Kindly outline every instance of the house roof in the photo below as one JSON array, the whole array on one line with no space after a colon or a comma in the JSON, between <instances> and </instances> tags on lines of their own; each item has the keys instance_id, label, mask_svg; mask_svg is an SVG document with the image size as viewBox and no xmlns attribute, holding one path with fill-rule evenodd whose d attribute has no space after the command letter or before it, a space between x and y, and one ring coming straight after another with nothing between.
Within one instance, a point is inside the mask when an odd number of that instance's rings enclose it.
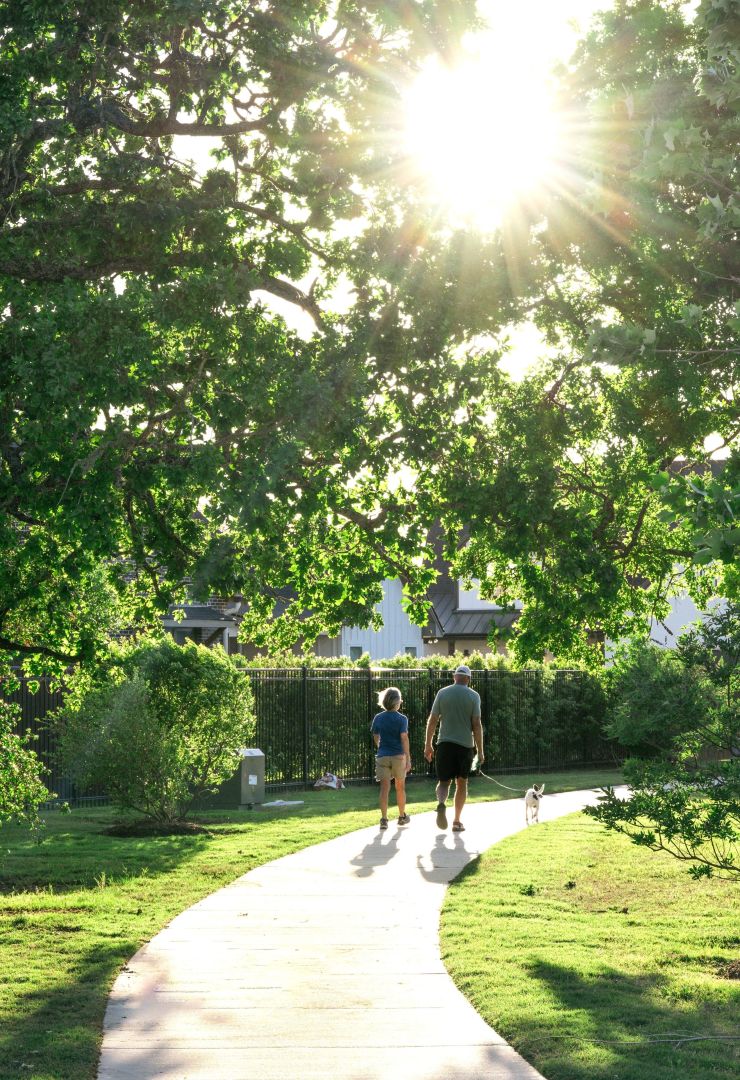
<instances>
[{"instance_id":1,"label":"house roof","mask_svg":"<svg viewBox=\"0 0 740 1080\"><path fill-rule=\"evenodd\" d=\"M183 605L175 608L162 620L165 627L169 629L191 629L196 626L201 627L235 627L237 623L233 616L226 615L217 609L206 605ZM175 618L175 612L182 613L183 618Z\"/></svg>"},{"instance_id":2,"label":"house roof","mask_svg":"<svg viewBox=\"0 0 740 1080\"><path fill-rule=\"evenodd\" d=\"M492 626L505 629L511 626L518 618L519 612L487 609L477 609L469 610L458 608L458 584L456 579L449 576L449 567L430 589L429 596L432 603L429 624L422 632L423 638L448 638L461 637L486 639Z\"/></svg>"},{"instance_id":3,"label":"house roof","mask_svg":"<svg viewBox=\"0 0 740 1080\"><path fill-rule=\"evenodd\" d=\"M442 531L438 525L431 532L430 539L435 552L434 566L439 576L427 594L432 605L428 624L422 631L423 639L479 638L482 642L487 639L492 625L504 630L511 626L519 616L519 612L492 608L467 609L459 607L459 589L457 577L452 575L449 561L445 558ZM460 533L460 543L465 542L469 531L464 527Z\"/></svg>"}]
</instances>

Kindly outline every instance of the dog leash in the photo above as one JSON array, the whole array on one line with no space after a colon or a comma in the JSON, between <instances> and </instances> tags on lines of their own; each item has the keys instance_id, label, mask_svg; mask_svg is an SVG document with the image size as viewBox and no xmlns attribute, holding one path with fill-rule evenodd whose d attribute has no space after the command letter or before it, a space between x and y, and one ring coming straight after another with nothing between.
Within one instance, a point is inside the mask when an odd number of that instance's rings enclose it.
<instances>
[{"instance_id":1,"label":"dog leash","mask_svg":"<svg viewBox=\"0 0 740 1080\"><path fill-rule=\"evenodd\" d=\"M477 763L477 754L473 764L473 769L477 770L477 774L492 782L503 789L519 793L524 793L527 789L523 789L515 788L505 785L483 771Z\"/></svg>"}]
</instances>

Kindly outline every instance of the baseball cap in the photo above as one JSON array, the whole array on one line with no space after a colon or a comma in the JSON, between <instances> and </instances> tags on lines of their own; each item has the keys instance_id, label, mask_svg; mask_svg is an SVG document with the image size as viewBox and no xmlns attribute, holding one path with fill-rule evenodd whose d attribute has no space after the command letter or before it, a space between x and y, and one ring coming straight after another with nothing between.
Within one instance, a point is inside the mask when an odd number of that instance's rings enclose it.
<instances>
[{"instance_id":1,"label":"baseball cap","mask_svg":"<svg viewBox=\"0 0 740 1080\"><path fill-rule=\"evenodd\" d=\"M466 665L462 664L455 669L454 674L464 675L470 677L471 675L471 669Z\"/></svg>"}]
</instances>

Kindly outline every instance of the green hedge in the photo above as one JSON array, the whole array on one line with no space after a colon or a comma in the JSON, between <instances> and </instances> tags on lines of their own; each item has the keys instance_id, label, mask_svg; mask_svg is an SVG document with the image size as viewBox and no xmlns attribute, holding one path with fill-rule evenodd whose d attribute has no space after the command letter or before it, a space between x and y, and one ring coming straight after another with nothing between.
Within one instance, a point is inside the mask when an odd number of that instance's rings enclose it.
<instances>
[{"instance_id":1,"label":"green hedge","mask_svg":"<svg viewBox=\"0 0 740 1080\"><path fill-rule=\"evenodd\" d=\"M481 695L486 757L490 767L509 770L554 768L616 760L616 748L603 735L605 696L599 676L587 671L539 665L516 670L501 657L457 657L429 657L425 663L406 657L396 666L397 657L387 661L330 663L324 658L310 658L311 662L300 666L301 657L291 657L292 667L268 667L264 661L254 661L246 668L255 696L258 746L265 752L268 784L299 784L329 770L350 778L370 778L373 773L373 748L369 730L379 691L390 685L398 686L404 698L402 710L410 720L410 743L415 773L428 771L423 754L426 721L436 692L451 681L451 672L462 659L473 669L472 685Z\"/></svg>"}]
</instances>

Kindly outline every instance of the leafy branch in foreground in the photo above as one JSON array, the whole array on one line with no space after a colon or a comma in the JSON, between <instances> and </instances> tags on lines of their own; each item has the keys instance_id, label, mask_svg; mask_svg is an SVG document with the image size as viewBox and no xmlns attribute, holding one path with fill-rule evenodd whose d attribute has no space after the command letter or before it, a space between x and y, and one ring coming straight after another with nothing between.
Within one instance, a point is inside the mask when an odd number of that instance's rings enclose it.
<instances>
[{"instance_id":1,"label":"leafy branch in foreground","mask_svg":"<svg viewBox=\"0 0 740 1080\"><path fill-rule=\"evenodd\" d=\"M632 798L620 800L612 789L587 812L609 828L629 835L634 842L694 864L688 869L696 877L718 872L732 877L740 875L740 659L740 605L728 603L680 638L675 654L646 646L629 648L618 657L609 678L609 719L605 730L638 755L626 761L624 773L632 788Z\"/></svg>"},{"instance_id":2,"label":"leafy branch in foreground","mask_svg":"<svg viewBox=\"0 0 740 1080\"><path fill-rule=\"evenodd\" d=\"M695 877L710 876L718 872L723 876L740 878L740 760L736 759L698 770L672 765L631 761L625 765L625 778L633 789L632 797L622 800L609 788L597 805L584 811L608 828L626 834L637 844L655 851L664 851L678 859L692 863L688 871Z\"/></svg>"},{"instance_id":3,"label":"leafy branch in foreground","mask_svg":"<svg viewBox=\"0 0 740 1080\"><path fill-rule=\"evenodd\" d=\"M0 699L0 822L11 820L24 822L35 828L39 825L38 806L52 797L42 780L45 770L33 749L31 737L17 734L15 730L20 718L20 708Z\"/></svg>"}]
</instances>

